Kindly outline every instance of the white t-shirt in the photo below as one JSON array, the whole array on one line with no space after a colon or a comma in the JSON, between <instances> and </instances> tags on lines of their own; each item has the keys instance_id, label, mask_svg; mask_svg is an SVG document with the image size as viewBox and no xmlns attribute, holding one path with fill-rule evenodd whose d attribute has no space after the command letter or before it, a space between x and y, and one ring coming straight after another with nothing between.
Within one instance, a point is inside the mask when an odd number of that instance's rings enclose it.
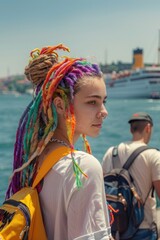
<instances>
[{"instance_id":1,"label":"white t-shirt","mask_svg":"<svg viewBox=\"0 0 160 240\"><path fill-rule=\"evenodd\" d=\"M134 182L136 186L139 190L139 192L144 202L146 200L144 208L144 220L140 226L140 228L150 228L153 221L157 222L156 205L156 199L150 194L149 193L152 187L152 182L158 180L160 180L160 152L154 149L148 149L150 150L146 150L139 155L133 163L129 170L134 180ZM138 141L135 141L131 142L121 143L118 147L118 152L121 164L123 167L123 165L127 159L135 149L145 144L142 143ZM105 175L113 168L112 161L112 153L113 147L112 147L108 149L108 150L105 154L102 162L102 166L104 174Z\"/></svg>"},{"instance_id":2,"label":"white t-shirt","mask_svg":"<svg viewBox=\"0 0 160 240\"><path fill-rule=\"evenodd\" d=\"M87 178L82 175L81 179L84 186L77 190L73 168L73 165L70 153L61 159L59 161L49 172L46 176L44 180L42 189L40 193L40 199L48 240L93 240L108 240L110 235L110 227L108 217L108 212L106 204L104 188L102 168L98 160L91 155L77 150L74 154L74 158L84 173L89 177Z\"/></svg>"}]
</instances>

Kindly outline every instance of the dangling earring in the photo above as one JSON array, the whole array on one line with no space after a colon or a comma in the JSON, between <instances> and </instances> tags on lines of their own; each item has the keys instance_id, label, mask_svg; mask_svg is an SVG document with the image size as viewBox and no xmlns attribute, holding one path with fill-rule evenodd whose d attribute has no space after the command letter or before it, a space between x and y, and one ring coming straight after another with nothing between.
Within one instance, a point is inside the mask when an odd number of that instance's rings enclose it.
<instances>
[{"instance_id":1,"label":"dangling earring","mask_svg":"<svg viewBox=\"0 0 160 240\"><path fill-rule=\"evenodd\" d=\"M84 148L87 153L92 154L91 148L89 143L88 140L87 140L85 135L83 133L82 135L83 142L84 144Z\"/></svg>"}]
</instances>

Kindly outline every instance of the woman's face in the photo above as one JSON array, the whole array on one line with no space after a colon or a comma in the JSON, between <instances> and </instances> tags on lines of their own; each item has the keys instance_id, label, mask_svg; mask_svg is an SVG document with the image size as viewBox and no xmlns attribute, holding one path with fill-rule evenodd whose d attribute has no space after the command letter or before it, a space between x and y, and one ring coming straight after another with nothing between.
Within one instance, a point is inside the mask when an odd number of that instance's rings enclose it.
<instances>
[{"instance_id":1,"label":"woman's face","mask_svg":"<svg viewBox=\"0 0 160 240\"><path fill-rule=\"evenodd\" d=\"M86 81L84 81L78 92L75 94L74 101L74 109L76 121L75 136L75 138L79 138L80 134L85 134L86 136L95 137L98 135L102 127L102 124L104 119L108 114L108 113L104 105L107 97L106 88L103 78L93 77L87 77L90 78Z\"/></svg>"}]
</instances>

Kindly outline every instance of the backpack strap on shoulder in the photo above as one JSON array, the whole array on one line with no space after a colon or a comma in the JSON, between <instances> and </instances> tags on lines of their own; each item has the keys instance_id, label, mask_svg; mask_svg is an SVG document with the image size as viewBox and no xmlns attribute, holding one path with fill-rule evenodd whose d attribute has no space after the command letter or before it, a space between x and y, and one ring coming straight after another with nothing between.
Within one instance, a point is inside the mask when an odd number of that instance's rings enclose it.
<instances>
[{"instance_id":1,"label":"backpack strap on shoulder","mask_svg":"<svg viewBox=\"0 0 160 240\"><path fill-rule=\"evenodd\" d=\"M112 162L114 170L116 168L121 168L122 166L121 167L120 159L118 153L118 146L114 146L114 147L112 151Z\"/></svg>"},{"instance_id":2,"label":"backpack strap on shoulder","mask_svg":"<svg viewBox=\"0 0 160 240\"><path fill-rule=\"evenodd\" d=\"M157 148L153 148L146 145L147 146L141 146L133 151L131 155L130 155L128 159L123 166L124 169L128 170L138 155L142 152L148 149L155 149Z\"/></svg>"},{"instance_id":3,"label":"backpack strap on shoulder","mask_svg":"<svg viewBox=\"0 0 160 240\"><path fill-rule=\"evenodd\" d=\"M45 176L52 167L63 157L70 153L71 153L71 149L67 147L63 146L61 147L60 147L51 152L46 158L42 164L42 165L37 173L37 174L32 185L33 188L35 188L38 184Z\"/></svg>"},{"instance_id":4,"label":"backpack strap on shoulder","mask_svg":"<svg viewBox=\"0 0 160 240\"><path fill-rule=\"evenodd\" d=\"M132 153L127 160L123 166L124 169L128 170L138 155L142 152L148 149L155 149L159 151L159 149L147 146L146 144L145 146L141 146L133 151ZM120 163L120 159L118 153L118 146L115 146L112 151L112 158L113 168L120 168L122 167Z\"/></svg>"}]
</instances>

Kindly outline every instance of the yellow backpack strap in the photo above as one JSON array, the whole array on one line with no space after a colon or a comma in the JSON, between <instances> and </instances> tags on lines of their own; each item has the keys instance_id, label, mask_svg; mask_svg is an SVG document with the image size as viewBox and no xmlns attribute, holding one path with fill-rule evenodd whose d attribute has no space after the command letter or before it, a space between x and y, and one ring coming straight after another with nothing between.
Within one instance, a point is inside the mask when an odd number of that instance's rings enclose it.
<instances>
[{"instance_id":1,"label":"yellow backpack strap","mask_svg":"<svg viewBox=\"0 0 160 240\"><path fill-rule=\"evenodd\" d=\"M33 188L35 188L38 184L44 177L53 166L63 157L70 153L71 153L71 149L65 146L61 146L63 147L60 147L51 152L46 158L45 161L43 161L42 165L39 170L32 185Z\"/></svg>"}]
</instances>

